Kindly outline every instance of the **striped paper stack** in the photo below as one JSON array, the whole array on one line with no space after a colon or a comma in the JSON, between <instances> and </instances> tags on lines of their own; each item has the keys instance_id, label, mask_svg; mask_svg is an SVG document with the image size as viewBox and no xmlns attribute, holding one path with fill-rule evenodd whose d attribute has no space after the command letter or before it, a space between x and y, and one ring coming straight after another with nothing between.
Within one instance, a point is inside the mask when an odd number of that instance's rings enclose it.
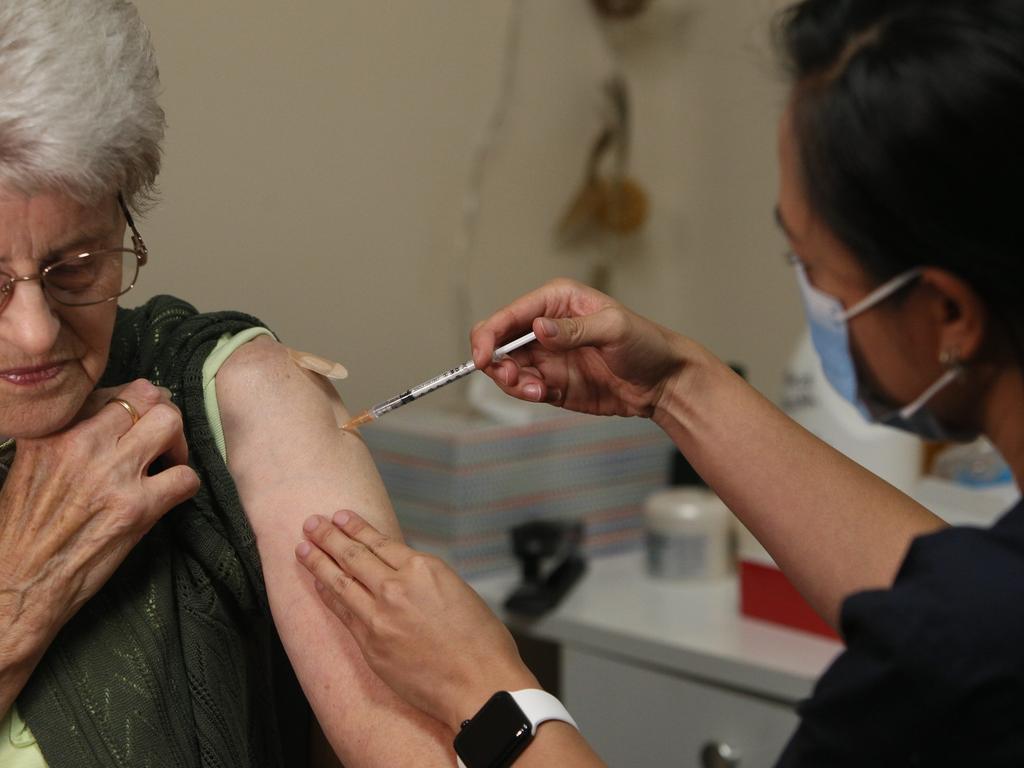
<instances>
[{"instance_id":1,"label":"striped paper stack","mask_svg":"<svg viewBox=\"0 0 1024 768\"><path fill-rule=\"evenodd\" d=\"M642 502L649 493L666 485L673 446L661 430L645 419L603 418L572 414L550 408L552 417L523 426L502 425L484 416L419 407L395 413L361 431L378 465L406 537L413 546L443 557L464 576L474 576L514 566L508 535L509 528L533 519L582 520L585 528L584 547L589 554L612 553L639 546L642 541Z\"/></svg>"}]
</instances>

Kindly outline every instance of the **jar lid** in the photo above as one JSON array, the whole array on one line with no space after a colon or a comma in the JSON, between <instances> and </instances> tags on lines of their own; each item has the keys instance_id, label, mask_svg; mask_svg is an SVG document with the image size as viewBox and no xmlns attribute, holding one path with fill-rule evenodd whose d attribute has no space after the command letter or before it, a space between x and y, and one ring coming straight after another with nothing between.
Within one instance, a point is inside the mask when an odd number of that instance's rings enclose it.
<instances>
[{"instance_id":1,"label":"jar lid","mask_svg":"<svg viewBox=\"0 0 1024 768\"><path fill-rule=\"evenodd\" d=\"M668 533L690 531L728 525L728 510L720 499L712 492L706 489L690 487L670 489L656 492L646 499L644 513L649 527Z\"/></svg>"}]
</instances>

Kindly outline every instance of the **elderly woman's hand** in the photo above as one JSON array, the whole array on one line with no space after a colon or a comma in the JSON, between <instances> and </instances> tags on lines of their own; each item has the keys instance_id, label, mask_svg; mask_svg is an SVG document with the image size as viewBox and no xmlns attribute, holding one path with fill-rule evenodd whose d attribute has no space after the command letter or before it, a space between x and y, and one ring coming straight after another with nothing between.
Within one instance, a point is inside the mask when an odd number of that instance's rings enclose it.
<instances>
[{"instance_id":1,"label":"elderly woman's hand","mask_svg":"<svg viewBox=\"0 0 1024 768\"><path fill-rule=\"evenodd\" d=\"M200 481L188 465L180 411L170 403L169 393L142 379L117 389L96 391L84 407L73 427L42 438L18 440L15 459L0 493L0 632L3 652L30 665L49 644L55 634L108 579L134 545L165 512L195 494ZM150 466L162 456L162 470L148 474ZM114 396L128 402L136 413L111 400Z\"/></svg>"},{"instance_id":2,"label":"elderly woman's hand","mask_svg":"<svg viewBox=\"0 0 1024 768\"><path fill-rule=\"evenodd\" d=\"M303 528L308 539L296 547L297 558L315 577L321 598L351 631L371 668L405 700L457 731L461 722L473 716L495 691L539 687L535 678L523 664L511 635L480 597L441 560L418 552L382 534L353 512L341 511L331 520L318 516L310 517Z\"/></svg>"}]
</instances>

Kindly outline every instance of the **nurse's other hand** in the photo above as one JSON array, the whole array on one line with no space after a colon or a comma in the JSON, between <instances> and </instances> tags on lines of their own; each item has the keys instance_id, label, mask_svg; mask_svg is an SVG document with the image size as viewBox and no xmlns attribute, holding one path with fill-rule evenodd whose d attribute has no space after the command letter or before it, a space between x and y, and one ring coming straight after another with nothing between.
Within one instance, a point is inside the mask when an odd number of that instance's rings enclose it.
<instances>
[{"instance_id":1,"label":"nurse's other hand","mask_svg":"<svg viewBox=\"0 0 1024 768\"><path fill-rule=\"evenodd\" d=\"M682 337L632 312L617 301L585 285L566 279L557 279L516 300L475 327L470 335L474 362L507 393L526 401L550 403L567 409L601 415L653 417L663 394L683 368ZM495 348L531 330L536 333L538 340L497 363L490 363Z\"/></svg>"},{"instance_id":2,"label":"nurse's other hand","mask_svg":"<svg viewBox=\"0 0 1024 768\"><path fill-rule=\"evenodd\" d=\"M356 514L344 511L335 513L332 521L320 516L309 517L304 526L305 540L296 547L296 557L314 575L321 599L338 616L356 639L370 668L405 700L458 732L461 722L473 716L495 691L539 687L536 680L523 663L510 633L482 600L452 569L435 557L415 551L399 541L383 535Z\"/></svg>"}]
</instances>

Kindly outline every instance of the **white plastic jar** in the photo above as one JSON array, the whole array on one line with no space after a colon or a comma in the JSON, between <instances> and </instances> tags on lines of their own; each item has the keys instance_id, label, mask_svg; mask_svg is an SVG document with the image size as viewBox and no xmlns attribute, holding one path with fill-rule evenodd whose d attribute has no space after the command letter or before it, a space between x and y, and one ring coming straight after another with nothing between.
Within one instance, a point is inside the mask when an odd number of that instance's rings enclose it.
<instances>
[{"instance_id":1,"label":"white plastic jar","mask_svg":"<svg viewBox=\"0 0 1024 768\"><path fill-rule=\"evenodd\" d=\"M647 498L644 509L646 532L647 569L649 574L658 578L704 580L720 578L729 574L732 570L731 541L731 513L722 501L708 488L691 486L672 488L656 492Z\"/></svg>"}]
</instances>

